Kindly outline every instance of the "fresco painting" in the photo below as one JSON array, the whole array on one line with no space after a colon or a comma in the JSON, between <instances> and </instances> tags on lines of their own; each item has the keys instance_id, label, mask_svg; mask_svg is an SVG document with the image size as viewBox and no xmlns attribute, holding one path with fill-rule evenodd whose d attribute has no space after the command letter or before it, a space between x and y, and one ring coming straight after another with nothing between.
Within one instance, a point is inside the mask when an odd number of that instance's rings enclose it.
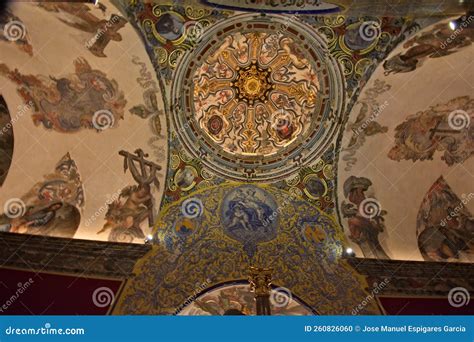
<instances>
[{"instance_id":1,"label":"fresco painting","mask_svg":"<svg viewBox=\"0 0 474 342\"><path fill-rule=\"evenodd\" d=\"M41 2L37 5L46 11L54 13L62 23L76 29L89 34L87 41L85 42L86 46L91 53L98 57L107 57L104 51L111 41L122 42L122 36L119 31L127 24L127 20L119 15L112 13L107 20L106 15L107 8L102 2L98 2L98 6L102 12L103 16L101 19L91 12L90 7L83 3L67 2L63 3L59 2Z\"/></svg>"},{"instance_id":2,"label":"fresco painting","mask_svg":"<svg viewBox=\"0 0 474 342\"><path fill-rule=\"evenodd\" d=\"M2 231L30 234L122 242L143 243L154 222L150 212L151 207L154 215L158 212L163 188L137 181L130 172L123 173L124 157L118 153L125 148L129 151L143 150L150 154L149 161L161 169L165 166L167 155L167 128L159 81L145 49L140 49L128 56L123 48L139 42L139 36L116 6L107 1L102 1L97 5L82 3L43 2L14 4L0 17L2 54L0 61L0 81L2 86L1 123L0 184L7 185L0 195L1 209L7 208L9 203L19 204L19 217L2 216ZM63 198L65 192L78 193L80 188L82 201ZM164 181L164 173L154 174L156 185ZM69 172L58 165L71 164ZM40 184L35 182L44 177L48 179ZM14 146L14 136L20 142Z\"/></svg>"},{"instance_id":3,"label":"fresco painting","mask_svg":"<svg viewBox=\"0 0 474 342\"><path fill-rule=\"evenodd\" d=\"M2 231L17 233L51 236L69 238L73 238L79 226L81 218L81 210L85 205L84 190L80 175L76 164L68 153L58 162L53 173L44 176L44 181L36 183L30 191L19 198L11 199L7 201L4 207L6 210L0 217Z\"/></svg>"},{"instance_id":4,"label":"fresco painting","mask_svg":"<svg viewBox=\"0 0 474 342\"><path fill-rule=\"evenodd\" d=\"M0 187L2 186L8 174L11 163L13 156L14 144L14 140L11 115L4 99L1 95L0 98Z\"/></svg>"},{"instance_id":5,"label":"fresco painting","mask_svg":"<svg viewBox=\"0 0 474 342\"><path fill-rule=\"evenodd\" d=\"M107 241L111 247L120 244L148 244L151 249L136 265L113 308L113 314L255 315L254 296L247 284L249 266L271 267L273 280L271 295L281 295L277 287L290 290L287 306L271 306L274 315L351 314L370 290L367 279L354 270L347 258L449 262L473 262L473 185L474 102L471 89L462 78L474 72L471 25L452 38L448 18L368 17L345 14L323 17L310 12L295 15L269 13L264 16L225 8L219 0L216 5L141 1L121 2L105 0L96 4L55 2L17 3L0 17L1 77L0 118L0 205L0 232ZM381 314L377 301L369 301L358 314ZM319 4L330 11L342 9L324 2ZM54 34L55 44L47 44Z\"/></svg>"},{"instance_id":6,"label":"fresco painting","mask_svg":"<svg viewBox=\"0 0 474 342\"><path fill-rule=\"evenodd\" d=\"M419 34L403 43L404 51L396 55L385 61L383 65L386 75L401 73L407 73L412 72L419 68L425 63L430 63L429 59L434 59L441 58L456 53L461 50L472 45L474 38L474 28L469 24L459 28L455 34L448 24L450 21L444 21L435 25L431 29ZM474 16L466 17L466 23L472 22Z\"/></svg>"},{"instance_id":7,"label":"fresco painting","mask_svg":"<svg viewBox=\"0 0 474 342\"><path fill-rule=\"evenodd\" d=\"M223 316L230 315L256 315L256 308L254 294L252 293L249 285L240 284L234 285L224 285L220 287L206 291L180 311L177 315L219 315ZM296 315L300 316L313 315L312 310L304 304L302 304L292 298L285 297L285 298L279 298L281 302L275 302L276 305L272 305L272 315ZM274 301L276 297L286 296L275 290L270 294Z\"/></svg>"},{"instance_id":8,"label":"fresco painting","mask_svg":"<svg viewBox=\"0 0 474 342\"><path fill-rule=\"evenodd\" d=\"M474 128L470 123L474 118L474 100L469 96L465 96L455 98L446 103L441 103L429 108L425 111L417 113L408 117L404 122L396 127L395 141L395 145L388 153L388 158L398 161L403 159L412 161L433 159L436 153L442 153L441 158L446 164L451 166L455 164L464 162L474 154Z\"/></svg>"},{"instance_id":9,"label":"fresco painting","mask_svg":"<svg viewBox=\"0 0 474 342\"><path fill-rule=\"evenodd\" d=\"M381 209L381 204L374 198L366 196L366 193L372 185L371 181L364 177L351 176L344 182L344 194L350 203L343 201L341 205L342 216L347 219L350 232L349 238L358 244L362 250L364 257L382 259L387 259L389 258L384 249L381 245L379 239L379 234L385 231L384 216L387 212Z\"/></svg>"},{"instance_id":10,"label":"fresco painting","mask_svg":"<svg viewBox=\"0 0 474 342\"><path fill-rule=\"evenodd\" d=\"M459 198L453 191L442 176L432 185L426 194L420 207L417 219L417 237L421 252L424 258L431 261L457 261L464 260L472 262L474 259L474 218L465 205L474 198L474 192L463 193Z\"/></svg>"},{"instance_id":11,"label":"fresco painting","mask_svg":"<svg viewBox=\"0 0 474 342\"><path fill-rule=\"evenodd\" d=\"M405 37L376 68L350 113L344 131L339 140L341 145L338 166L338 185L338 215L356 256L383 259L469 262L472 258L471 254L469 221L474 202L466 199L472 191L474 162L472 158L474 143L474 132L472 123L474 119L472 92L466 77L474 72L472 64L472 20L465 16L465 21L460 23L461 18L444 19L417 28L410 37ZM373 214L363 216L359 207L364 201L372 203ZM459 204L463 206L458 218L451 218L450 214ZM452 30L453 25L458 25L456 30Z\"/></svg>"},{"instance_id":12,"label":"fresco painting","mask_svg":"<svg viewBox=\"0 0 474 342\"><path fill-rule=\"evenodd\" d=\"M98 132L108 128L117 126L123 118L126 101L115 80L111 80L101 71L92 69L86 59L79 58L74 61L75 74L57 77L40 75L23 75L17 69L11 70L6 64L0 64L0 74L18 85L18 92L23 98L26 103L30 101L34 103L35 113L31 116L35 125L41 125L45 128L64 133L76 132L82 129L94 129Z\"/></svg>"}]
</instances>

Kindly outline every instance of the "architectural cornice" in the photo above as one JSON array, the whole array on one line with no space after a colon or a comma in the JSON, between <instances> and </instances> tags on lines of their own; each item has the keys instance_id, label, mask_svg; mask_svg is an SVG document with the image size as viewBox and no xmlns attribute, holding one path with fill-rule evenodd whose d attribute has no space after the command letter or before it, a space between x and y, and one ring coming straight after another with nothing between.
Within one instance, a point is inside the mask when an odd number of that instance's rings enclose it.
<instances>
[{"instance_id":1,"label":"architectural cornice","mask_svg":"<svg viewBox=\"0 0 474 342\"><path fill-rule=\"evenodd\" d=\"M41 272L68 274L74 275L123 279L131 276L136 261L142 257L151 249L151 245L95 241L91 240L71 239L33 235L8 233L0 233L0 267L30 270Z\"/></svg>"},{"instance_id":2,"label":"architectural cornice","mask_svg":"<svg viewBox=\"0 0 474 342\"><path fill-rule=\"evenodd\" d=\"M446 296L453 287L463 287L470 292L474 292L474 264L466 263L417 261L387 260L356 258L346 258L350 265L359 273L367 278L369 285L369 290L378 287L383 283L383 291L379 291L381 295L398 295L429 296Z\"/></svg>"}]
</instances>

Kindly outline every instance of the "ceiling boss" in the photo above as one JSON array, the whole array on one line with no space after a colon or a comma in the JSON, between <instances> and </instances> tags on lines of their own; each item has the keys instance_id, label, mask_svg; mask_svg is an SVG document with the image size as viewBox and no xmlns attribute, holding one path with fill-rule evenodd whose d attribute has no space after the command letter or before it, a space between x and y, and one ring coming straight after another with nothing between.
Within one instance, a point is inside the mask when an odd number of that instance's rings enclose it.
<instances>
[{"instance_id":1,"label":"ceiling boss","mask_svg":"<svg viewBox=\"0 0 474 342\"><path fill-rule=\"evenodd\" d=\"M251 65L241 70L238 66L236 69L237 73L237 80L231 84L239 99L253 105L256 100L259 100L263 102L268 102L268 96L270 89L274 89L275 85L271 81L270 76L271 68L265 69L261 68L255 61Z\"/></svg>"}]
</instances>

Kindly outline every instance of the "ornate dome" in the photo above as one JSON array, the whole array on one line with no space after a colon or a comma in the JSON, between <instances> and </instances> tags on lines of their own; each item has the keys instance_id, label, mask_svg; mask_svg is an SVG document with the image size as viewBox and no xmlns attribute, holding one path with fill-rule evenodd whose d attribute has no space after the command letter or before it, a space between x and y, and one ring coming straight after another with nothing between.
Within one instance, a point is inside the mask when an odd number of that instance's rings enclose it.
<instances>
[{"instance_id":1,"label":"ornate dome","mask_svg":"<svg viewBox=\"0 0 474 342\"><path fill-rule=\"evenodd\" d=\"M268 180L281 178L317 157L335 134L337 120L327 120L337 117L343 107L343 91L341 74L337 65L326 52L323 44L314 32L309 37L307 28L298 23L290 23L287 18L276 16L265 16L243 15L223 25L218 25L203 38L198 48L183 58L173 86L172 105L175 128L186 147L196 156L220 175L237 180Z\"/></svg>"},{"instance_id":2,"label":"ornate dome","mask_svg":"<svg viewBox=\"0 0 474 342\"><path fill-rule=\"evenodd\" d=\"M318 76L306 57L295 45L293 39L268 33L254 32L243 34L238 32L226 37L221 45L196 72L194 78L194 107L199 128L213 141L221 146L225 152L233 153L241 157L273 154L292 144L301 134L305 135L310 127L312 113L323 105L319 92L321 87Z\"/></svg>"}]
</instances>

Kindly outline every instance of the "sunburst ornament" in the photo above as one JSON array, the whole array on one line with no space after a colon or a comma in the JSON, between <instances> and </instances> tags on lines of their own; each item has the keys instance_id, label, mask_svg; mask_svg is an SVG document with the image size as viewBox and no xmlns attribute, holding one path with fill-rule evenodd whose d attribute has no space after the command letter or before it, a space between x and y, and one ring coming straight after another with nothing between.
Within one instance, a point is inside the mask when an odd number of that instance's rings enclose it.
<instances>
[{"instance_id":1,"label":"sunburst ornament","mask_svg":"<svg viewBox=\"0 0 474 342\"><path fill-rule=\"evenodd\" d=\"M248 66L243 69L237 68L237 78L235 82L231 83L239 99L253 106L256 101L264 102L268 100L270 90L275 88L270 76L271 68L261 68L255 60Z\"/></svg>"},{"instance_id":2,"label":"sunburst ornament","mask_svg":"<svg viewBox=\"0 0 474 342\"><path fill-rule=\"evenodd\" d=\"M206 32L199 45L191 52L183 56L174 78L171 97L172 119L178 136L189 151L217 174L236 180L265 180L283 178L321 155L335 136L345 104L344 84L339 64L327 52L325 40L309 27L296 21L289 23L283 16L271 15L262 19L244 14L215 25Z\"/></svg>"}]
</instances>

